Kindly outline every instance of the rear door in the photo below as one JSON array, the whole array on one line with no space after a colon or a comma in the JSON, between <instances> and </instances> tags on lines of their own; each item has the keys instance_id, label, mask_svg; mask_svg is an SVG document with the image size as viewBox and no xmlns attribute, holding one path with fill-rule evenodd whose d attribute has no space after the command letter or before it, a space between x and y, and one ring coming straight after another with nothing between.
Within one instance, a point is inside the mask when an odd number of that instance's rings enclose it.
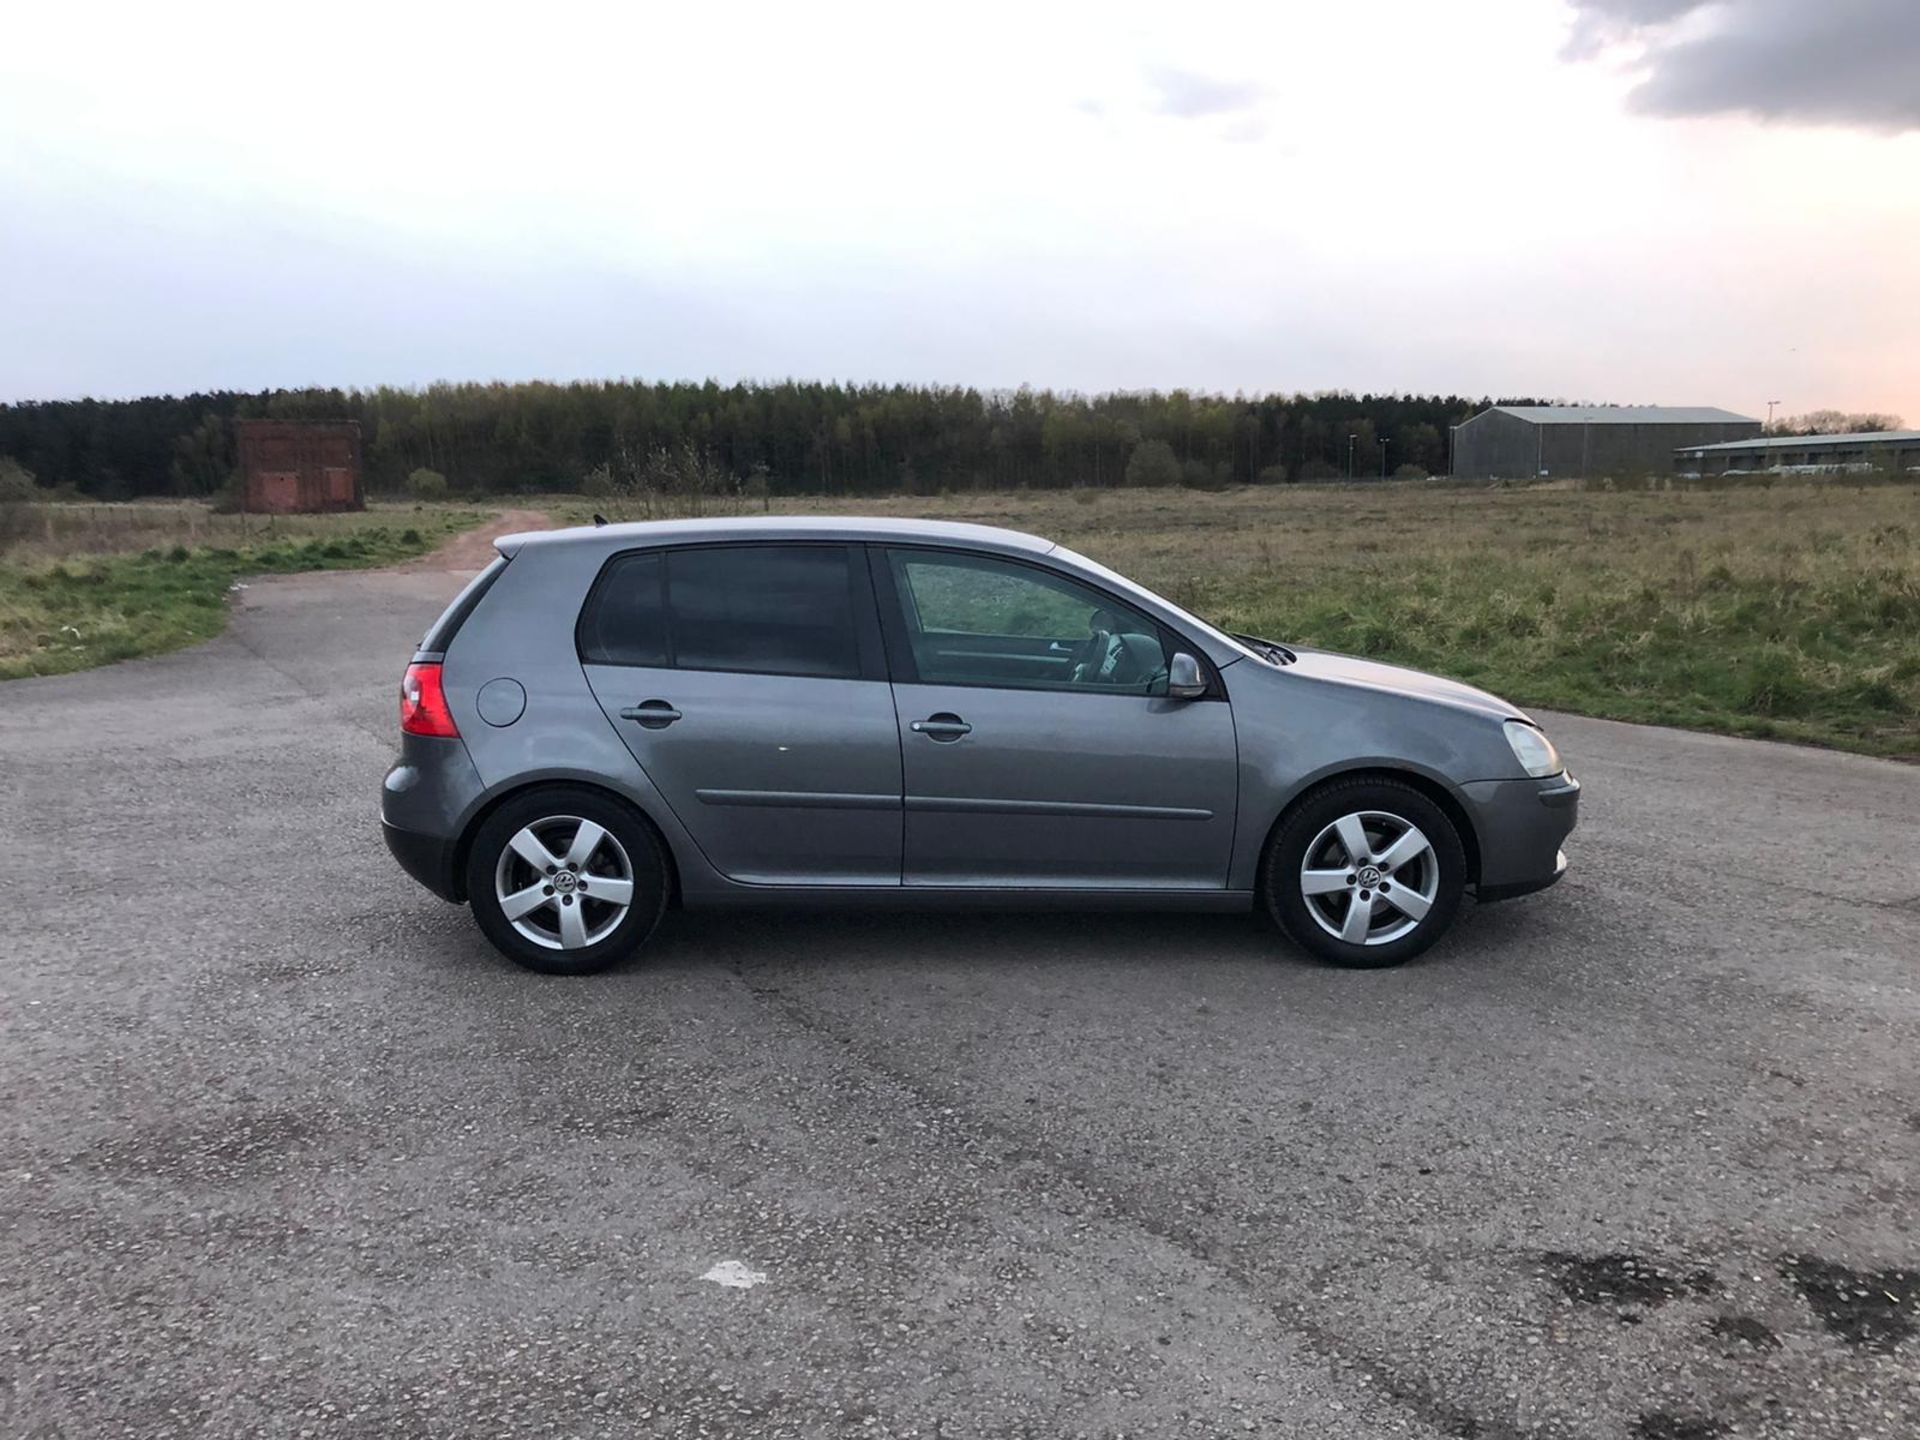
<instances>
[{"instance_id":1,"label":"rear door","mask_svg":"<svg viewBox=\"0 0 1920 1440\"><path fill-rule=\"evenodd\" d=\"M1167 698L1167 662L1179 640L1117 598L1044 567L974 553L900 547L874 551L901 730L905 807L904 879L907 885L1215 889L1226 887L1237 803L1237 751L1231 710L1217 676L1209 699Z\"/></svg>"},{"instance_id":2,"label":"rear door","mask_svg":"<svg viewBox=\"0 0 1920 1440\"><path fill-rule=\"evenodd\" d=\"M759 543L634 551L609 561L583 611L577 637L585 672L598 703L711 864L730 879L761 884L899 885L901 873L901 772L899 739L866 566L858 549L840 544Z\"/></svg>"}]
</instances>

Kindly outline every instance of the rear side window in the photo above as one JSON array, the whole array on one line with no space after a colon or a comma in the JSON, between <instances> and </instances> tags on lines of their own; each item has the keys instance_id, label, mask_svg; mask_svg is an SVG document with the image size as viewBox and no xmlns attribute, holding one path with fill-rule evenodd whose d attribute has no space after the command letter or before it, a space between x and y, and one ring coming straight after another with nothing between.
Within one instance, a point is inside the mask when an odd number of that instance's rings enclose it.
<instances>
[{"instance_id":1,"label":"rear side window","mask_svg":"<svg viewBox=\"0 0 1920 1440\"><path fill-rule=\"evenodd\" d=\"M581 628L580 642L583 658L594 663L656 667L670 665L665 602L665 565L659 551L621 556L611 563L589 600Z\"/></svg>"},{"instance_id":2,"label":"rear side window","mask_svg":"<svg viewBox=\"0 0 1920 1440\"><path fill-rule=\"evenodd\" d=\"M430 628L420 643L419 650L424 653L444 653L461 627L508 565L507 556L497 556L493 562L470 581Z\"/></svg>"},{"instance_id":3,"label":"rear side window","mask_svg":"<svg viewBox=\"0 0 1920 1440\"><path fill-rule=\"evenodd\" d=\"M849 550L841 546L755 545L680 549L623 556L611 563L590 597L579 631L582 659L594 663L847 678L861 674L856 634L854 577Z\"/></svg>"}]
</instances>

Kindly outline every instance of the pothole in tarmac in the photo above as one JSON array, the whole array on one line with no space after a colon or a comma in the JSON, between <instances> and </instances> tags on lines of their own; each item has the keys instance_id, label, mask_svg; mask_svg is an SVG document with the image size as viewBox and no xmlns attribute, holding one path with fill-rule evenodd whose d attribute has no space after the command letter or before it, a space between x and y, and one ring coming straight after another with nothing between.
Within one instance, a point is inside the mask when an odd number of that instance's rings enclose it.
<instances>
[{"instance_id":1,"label":"pothole in tarmac","mask_svg":"<svg viewBox=\"0 0 1920 1440\"><path fill-rule=\"evenodd\" d=\"M1714 1271L1702 1268L1679 1274L1644 1257L1626 1252L1613 1252L1597 1256L1582 1256L1561 1252L1546 1252L1541 1257L1565 1295L1576 1302L1595 1305L1658 1306L1683 1296L1711 1294L1718 1286Z\"/></svg>"},{"instance_id":2,"label":"pothole in tarmac","mask_svg":"<svg viewBox=\"0 0 1920 1440\"><path fill-rule=\"evenodd\" d=\"M1827 1329L1847 1343L1876 1351L1889 1352L1914 1333L1920 1307L1920 1272L1903 1269L1862 1272L1815 1256L1786 1256L1780 1263L1780 1273L1796 1288Z\"/></svg>"}]
</instances>

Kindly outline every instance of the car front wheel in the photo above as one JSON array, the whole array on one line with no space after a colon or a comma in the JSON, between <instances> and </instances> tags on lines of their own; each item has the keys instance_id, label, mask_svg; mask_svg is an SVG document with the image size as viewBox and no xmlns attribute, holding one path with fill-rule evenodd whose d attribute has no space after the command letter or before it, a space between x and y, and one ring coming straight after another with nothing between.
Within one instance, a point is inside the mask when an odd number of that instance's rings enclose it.
<instances>
[{"instance_id":1,"label":"car front wheel","mask_svg":"<svg viewBox=\"0 0 1920 1440\"><path fill-rule=\"evenodd\" d=\"M1437 804L1413 787L1394 780L1362 778L1332 782L1309 794L1287 818L1271 842L1262 871L1262 889L1269 912L1296 943L1332 964L1353 968L1386 968L1414 958L1441 937L1457 913L1465 883L1465 852L1455 826Z\"/></svg>"},{"instance_id":2,"label":"car front wheel","mask_svg":"<svg viewBox=\"0 0 1920 1440\"><path fill-rule=\"evenodd\" d=\"M477 923L497 949L524 967L547 974L582 975L604 969L633 954L653 931L665 907L669 888L666 860L650 824L624 804L584 787L556 786L514 797L486 819L474 837L467 864L467 891Z\"/></svg>"}]
</instances>

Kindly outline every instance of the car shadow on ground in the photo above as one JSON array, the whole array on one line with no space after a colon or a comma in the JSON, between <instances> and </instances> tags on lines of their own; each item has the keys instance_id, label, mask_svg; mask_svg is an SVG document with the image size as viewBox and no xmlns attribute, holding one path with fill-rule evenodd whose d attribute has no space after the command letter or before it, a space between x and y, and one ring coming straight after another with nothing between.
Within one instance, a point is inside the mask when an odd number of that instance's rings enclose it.
<instances>
[{"instance_id":1,"label":"car shadow on ground","mask_svg":"<svg viewBox=\"0 0 1920 1440\"><path fill-rule=\"evenodd\" d=\"M1275 973L1355 974L1326 965L1290 941L1263 912L1212 914L1107 911L1041 912L880 910L670 910L640 955L606 973L608 979L621 976L816 972L849 975L933 967L990 972L1006 969L1107 971L1115 976L1168 966L1274 969ZM1399 969L1410 974L1442 967L1463 976L1522 969L1544 939L1570 939L1540 903L1483 907L1467 901L1452 931L1431 951ZM467 916L461 914L445 933L448 962L513 972L513 964L491 950Z\"/></svg>"}]
</instances>

